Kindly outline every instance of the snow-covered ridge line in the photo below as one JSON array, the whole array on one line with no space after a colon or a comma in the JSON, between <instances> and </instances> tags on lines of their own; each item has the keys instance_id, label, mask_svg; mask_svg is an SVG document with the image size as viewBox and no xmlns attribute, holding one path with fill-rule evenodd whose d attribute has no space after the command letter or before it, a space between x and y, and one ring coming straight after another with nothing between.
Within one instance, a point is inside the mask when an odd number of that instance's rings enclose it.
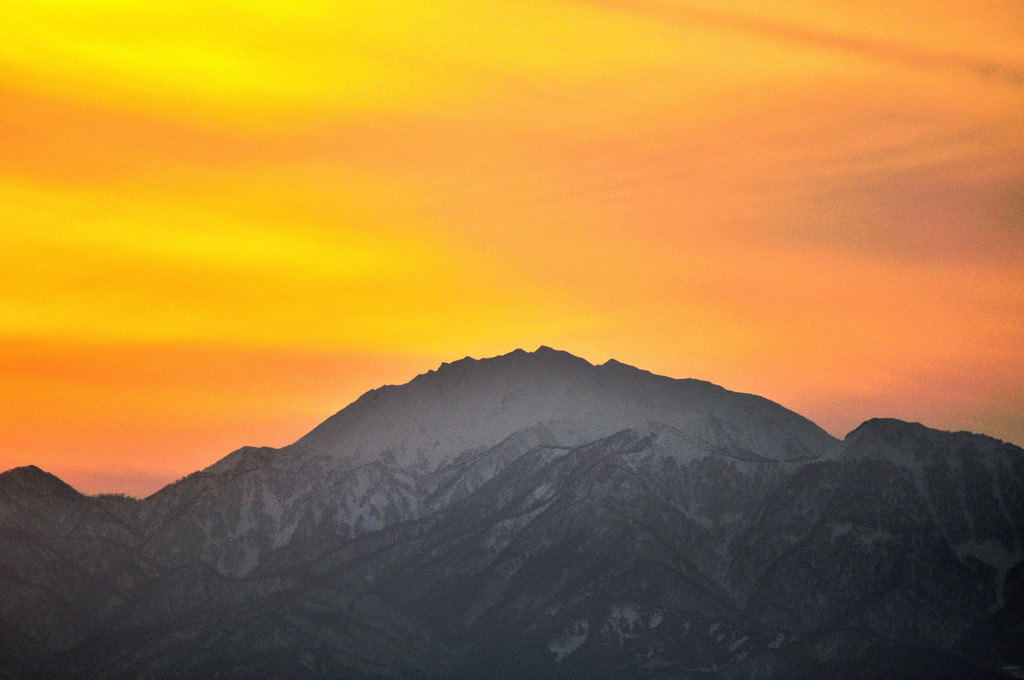
<instances>
[{"instance_id":1,"label":"snow-covered ridge line","mask_svg":"<svg viewBox=\"0 0 1024 680\"><path fill-rule=\"evenodd\" d=\"M597 366L568 353L542 347L534 352L517 351L487 359L462 359L417 376L407 384L373 389L289 447L292 454L333 458L340 463L392 457L398 465L436 469L464 450L496 444L514 433L541 422L567 421L592 440L647 422L660 422L712 442L725 437L762 457L782 460L829 448L836 440L808 420L762 397L732 392L707 382L661 376L613 361Z\"/></svg>"}]
</instances>

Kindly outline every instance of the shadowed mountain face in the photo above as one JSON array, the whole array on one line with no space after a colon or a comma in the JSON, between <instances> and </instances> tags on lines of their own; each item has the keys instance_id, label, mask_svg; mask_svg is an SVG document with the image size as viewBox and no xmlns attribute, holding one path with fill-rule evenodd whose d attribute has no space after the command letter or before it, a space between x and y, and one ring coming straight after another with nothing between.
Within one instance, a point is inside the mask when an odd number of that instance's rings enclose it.
<instances>
[{"instance_id":1,"label":"shadowed mountain face","mask_svg":"<svg viewBox=\"0 0 1024 680\"><path fill-rule=\"evenodd\" d=\"M241 450L143 500L111 496L86 497L38 468L21 468L0 474L0 678L1009 678L1024 661L1024 451L981 435L940 432L893 420L871 420L838 442L812 423L770 401L696 381L663 378L614 362L599 366L543 347L486 360L454 362L404 384L371 391L288 448Z\"/></svg>"}]
</instances>

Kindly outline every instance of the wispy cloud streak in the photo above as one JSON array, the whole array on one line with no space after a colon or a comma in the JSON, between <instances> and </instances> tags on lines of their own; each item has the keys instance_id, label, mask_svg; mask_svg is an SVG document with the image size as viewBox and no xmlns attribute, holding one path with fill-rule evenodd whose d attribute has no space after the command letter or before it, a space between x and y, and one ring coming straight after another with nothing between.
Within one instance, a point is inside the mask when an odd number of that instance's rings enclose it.
<instances>
[{"instance_id":1,"label":"wispy cloud streak","mask_svg":"<svg viewBox=\"0 0 1024 680\"><path fill-rule=\"evenodd\" d=\"M995 81L1015 87L1024 87L1024 65L950 51L938 50L914 44L874 38L861 35L849 35L819 30L789 23L686 5L655 2L620 2L616 0L599 0L603 6L639 13L655 13L660 19L689 25L697 23L738 32L754 37L843 52L868 59L899 64L914 68L938 70Z\"/></svg>"}]
</instances>

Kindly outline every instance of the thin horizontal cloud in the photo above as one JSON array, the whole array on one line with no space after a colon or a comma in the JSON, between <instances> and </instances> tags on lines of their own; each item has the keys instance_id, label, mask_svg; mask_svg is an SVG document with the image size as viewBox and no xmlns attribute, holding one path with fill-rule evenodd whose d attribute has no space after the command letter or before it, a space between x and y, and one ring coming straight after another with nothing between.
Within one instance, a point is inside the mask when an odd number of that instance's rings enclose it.
<instances>
[{"instance_id":1,"label":"thin horizontal cloud","mask_svg":"<svg viewBox=\"0 0 1024 680\"><path fill-rule=\"evenodd\" d=\"M839 51L869 59L899 64L915 68L938 70L995 81L1015 87L1024 87L1024 65L955 52L935 49L912 44L857 35L848 35L813 29L789 23L686 5L651 2L623 2L619 0L601 0L601 4L636 13L656 12L660 18L689 24L695 22L742 33L755 37Z\"/></svg>"}]
</instances>

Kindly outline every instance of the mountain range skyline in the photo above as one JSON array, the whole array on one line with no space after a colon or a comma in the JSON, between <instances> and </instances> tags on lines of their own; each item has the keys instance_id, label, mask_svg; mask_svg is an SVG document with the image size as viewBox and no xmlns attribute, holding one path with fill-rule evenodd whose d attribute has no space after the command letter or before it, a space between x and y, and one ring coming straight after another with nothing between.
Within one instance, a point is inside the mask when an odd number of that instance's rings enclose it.
<instances>
[{"instance_id":1,"label":"mountain range skyline","mask_svg":"<svg viewBox=\"0 0 1024 680\"><path fill-rule=\"evenodd\" d=\"M547 343L601 364L611 358L673 377L694 377L785 403L839 437L876 413L1024 444L1024 244L1020 193L1024 183L1024 22L1018 2L835 0L442 0L291 0L41 0L6 8L0 39L0 470L34 462L87 490L146 493L245 444L286 445L333 411L382 383L396 383L466 355L483 357Z\"/></svg>"},{"instance_id":2,"label":"mountain range skyline","mask_svg":"<svg viewBox=\"0 0 1024 680\"><path fill-rule=\"evenodd\" d=\"M617 415L610 402L596 405L597 411L588 411L588 395L578 394L571 400L558 392L566 368L593 369L615 372L618 368L652 377L654 382L645 386L652 394L637 386L618 397L621 403L652 403L663 397L664 385L682 383L698 385L707 390L736 395L789 411L783 407L759 395L733 392L712 383L693 378L681 379L658 375L611 359L601 364L595 364L568 352L542 345L530 353L520 348L503 355L481 358L466 357L442 364L403 383L381 385L368 391L309 431L283 446L283 450L322 449L327 443L345 455L358 456L363 447L345 431L353 427L349 416L369 401L380 412L379 395L399 392L433 380L452 379L461 372L479 370L478 365L502 366L501 379L479 388L478 401L471 400L458 407L445 403L445 411L455 409L461 424L441 423L425 425L437 416L435 404L422 411L414 401L404 404L400 416L392 420L392 426L422 434L424 427L432 428L439 440L438 450L460 451L502 439L535 422L554 420L578 420L582 413L598 428L589 437L613 434L618 428L628 428L645 419L632 410ZM918 427L920 423L904 421L879 413L858 424L842 436L834 436L800 414L789 412L807 423L816 438L810 449L827 452L869 421L889 419ZM530 389L532 402L518 406L510 401L486 405L493 395L504 393L529 376L535 380ZM552 401L536 398L536 380L544 384L545 375L537 373L538 367L551 369L556 377ZM202 469L221 470L232 465L237 455L255 447L246 445L213 461ZM383 423L371 420L356 427L368 433L373 446L380 450ZM404 447L399 441L387 448L390 462L408 465L415 461L401 458ZM476 409L480 414L473 423L484 434L460 435ZM494 418L509 424L495 432L493 424ZM553 405L570 410L560 415L552 412ZM124 494L120 489L84 492ZM156 493L176 482L170 480L151 492ZM957 431L968 434L986 436L983 432ZM42 469L38 464L28 463L27 468ZM516 372L521 368L528 369L525 377ZM181 477L198 472L199 468L185 472ZM519 412L525 407L526 415Z\"/></svg>"},{"instance_id":3,"label":"mountain range skyline","mask_svg":"<svg viewBox=\"0 0 1024 680\"><path fill-rule=\"evenodd\" d=\"M748 679L1011 680L1024 672L1024 449L979 434L944 432L893 419L872 418L838 441L809 420L770 400L696 380L668 378L614 361L595 365L565 352L545 348L447 363L404 384L373 389L288 446L242 448L143 499L112 495L86 496L36 466L0 472L0 676L13 680L328 679L379 680L590 678L621 680Z\"/></svg>"}]
</instances>

